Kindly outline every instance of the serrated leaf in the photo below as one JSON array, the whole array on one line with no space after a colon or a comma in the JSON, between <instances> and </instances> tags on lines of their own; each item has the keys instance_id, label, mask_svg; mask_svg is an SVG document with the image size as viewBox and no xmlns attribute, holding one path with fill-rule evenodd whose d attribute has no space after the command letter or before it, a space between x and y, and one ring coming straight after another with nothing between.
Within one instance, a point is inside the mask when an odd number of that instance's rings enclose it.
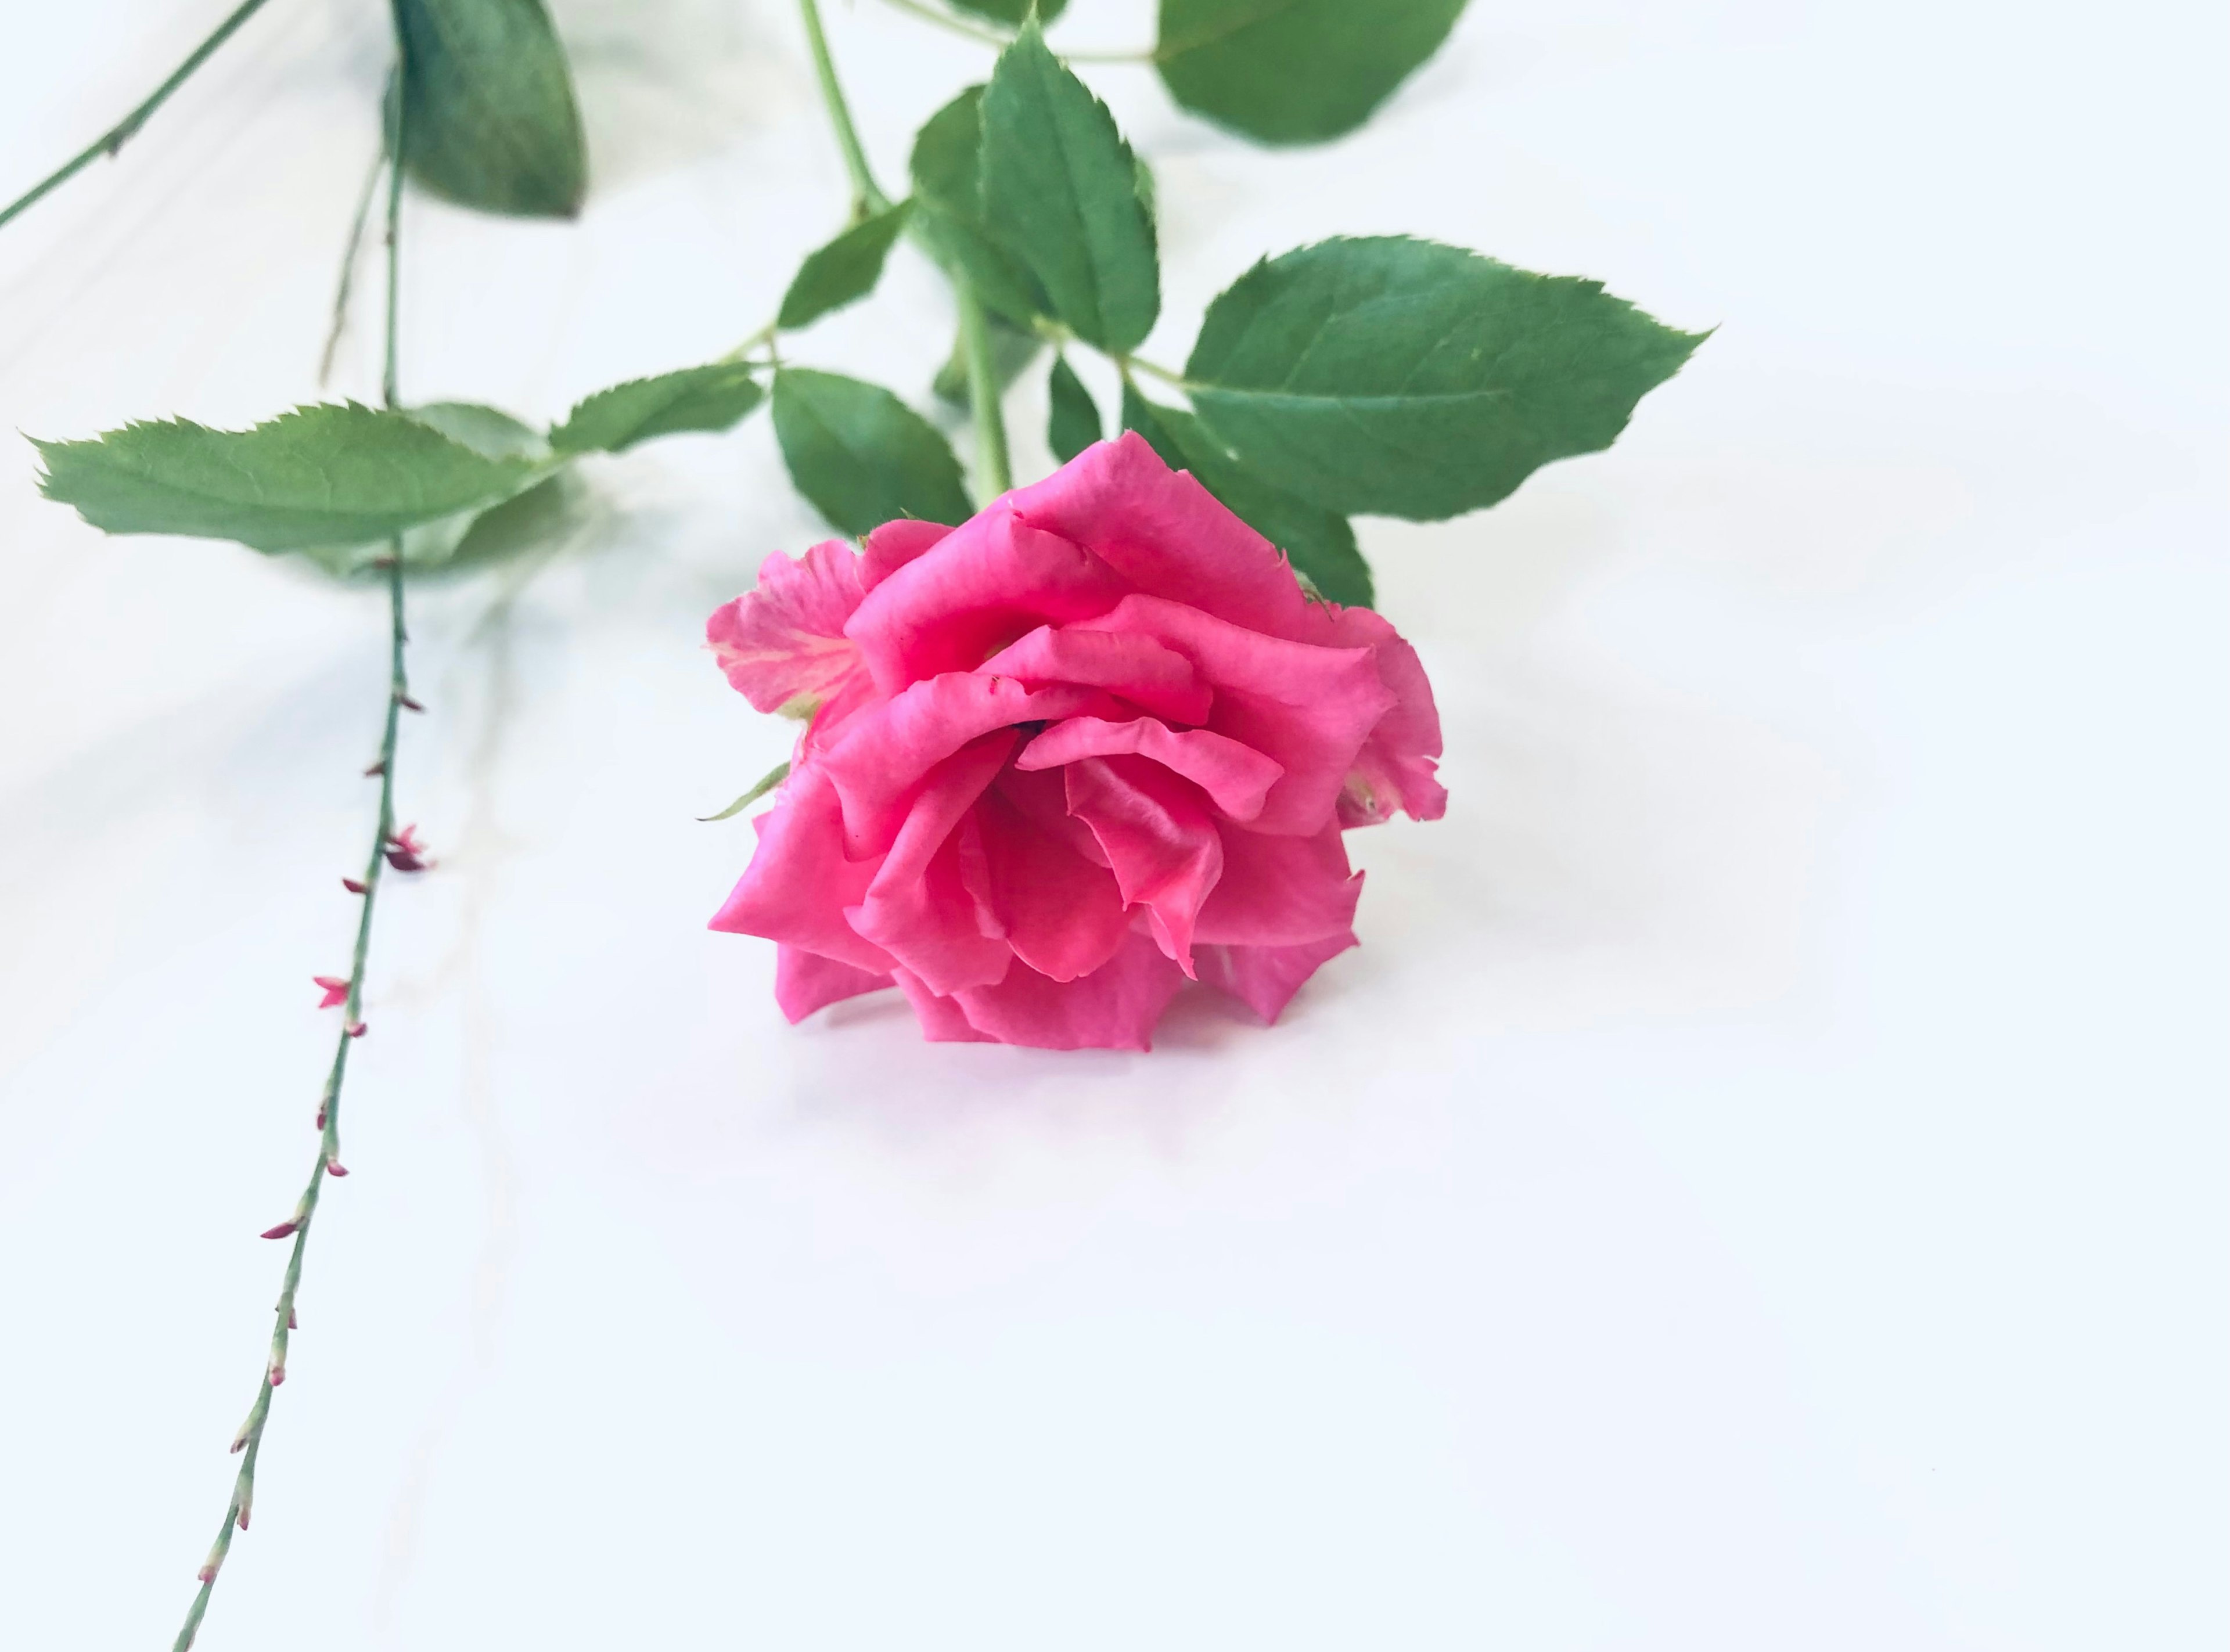
<instances>
[{"instance_id":1,"label":"serrated leaf","mask_svg":"<svg viewBox=\"0 0 2230 1652\"><path fill-rule=\"evenodd\" d=\"M700 821L711 822L731 819L770 792L788 777L792 764L786 760L777 765L730 805L714 814L699 818Z\"/></svg>"},{"instance_id":2,"label":"serrated leaf","mask_svg":"<svg viewBox=\"0 0 2230 1652\"><path fill-rule=\"evenodd\" d=\"M1161 0L1156 65L1172 97L1186 109L1265 143L1292 144L1328 140L1359 126L1399 84L1438 49L1464 7L1465 0Z\"/></svg>"},{"instance_id":3,"label":"serrated leaf","mask_svg":"<svg viewBox=\"0 0 2230 1652\"><path fill-rule=\"evenodd\" d=\"M1056 355L1048 382L1048 442L1053 452L1065 465L1103 437L1099 413L1089 392L1064 357Z\"/></svg>"},{"instance_id":4,"label":"serrated leaf","mask_svg":"<svg viewBox=\"0 0 2230 1652\"><path fill-rule=\"evenodd\" d=\"M1123 396L1124 426L1142 434L1170 467L1187 470L1231 511L1280 550L1316 594L1343 605L1369 607L1376 601L1372 577L1347 519L1275 487L1249 472L1221 447L1195 416L1176 408L1148 402L1126 382Z\"/></svg>"},{"instance_id":5,"label":"serrated leaf","mask_svg":"<svg viewBox=\"0 0 2230 1652\"><path fill-rule=\"evenodd\" d=\"M911 211L911 202L902 201L850 228L806 258L783 298L777 325L787 331L802 328L822 315L866 297L876 286L892 247L905 227Z\"/></svg>"},{"instance_id":6,"label":"serrated leaf","mask_svg":"<svg viewBox=\"0 0 2230 1652\"><path fill-rule=\"evenodd\" d=\"M1029 17L1034 0L950 0L956 9L996 22L1018 28ZM1060 16L1067 0L1036 0L1036 14L1041 23L1049 24Z\"/></svg>"},{"instance_id":7,"label":"serrated leaf","mask_svg":"<svg viewBox=\"0 0 2230 1652\"><path fill-rule=\"evenodd\" d=\"M583 137L567 60L541 0L394 0L394 17L403 49L403 152L409 175L435 194L481 211L525 216L572 217L586 195L587 167Z\"/></svg>"},{"instance_id":8,"label":"serrated leaf","mask_svg":"<svg viewBox=\"0 0 2230 1652\"><path fill-rule=\"evenodd\" d=\"M347 403L304 407L244 432L216 431L184 420L133 425L87 441L35 442L47 468L41 485L47 497L74 505L88 523L112 533L164 533L233 540L271 552L360 544L496 503L541 479L545 468L528 458L490 458L441 434L418 417Z\"/></svg>"},{"instance_id":9,"label":"serrated leaf","mask_svg":"<svg viewBox=\"0 0 2230 1652\"><path fill-rule=\"evenodd\" d=\"M1329 241L1259 264L1211 304L1185 373L1194 409L1224 448L1265 482L1340 514L1368 512L1432 521L1497 503L1543 463L1607 447L1623 428L1640 396L1672 376L1705 337L1666 328L1592 280L1532 274L1458 248L1401 237Z\"/></svg>"},{"instance_id":10,"label":"serrated leaf","mask_svg":"<svg viewBox=\"0 0 2230 1652\"><path fill-rule=\"evenodd\" d=\"M544 434L508 413L485 405L461 402L437 402L405 409L406 415L488 458L499 460L521 458L539 460L549 457L551 447Z\"/></svg>"},{"instance_id":11,"label":"serrated leaf","mask_svg":"<svg viewBox=\"0 0 2230 1652\"><path fill-rule=\"evenodd\" d=\"M987 316L994 379L1001 394L1011 387L1044 347L1044 340L1034 332L1023 331L995 313ZM932 390L940 399L955 407L965 409L972 405L964 341L957 335L951 350L933 379Z\"/></svg>"},{"instance_id":12,"label":"serrated leaf","mask_svg":"<svg viewBox=\"0 0 2230 1652\"><path fill-rule=\"evenodd\" d=\"M1047 48L1037 26L1031 23L1001 56L983 100L981 184L985 221L994 235L1028 266L1051 301L1054 314L1086 340L1112 352L1125 352L1144 340L1159 313L1158 267L1152 222L1138 195L1137 164L1105 106Z\"/></svg>"},{"instance_id":13,"label":"serrated leaf","mask_svg":"<svg viewBox=\"0 0 2230 1652\"><path fill-rule=\"evenodd\" d=\"M802 369L784 369L776 376L771 405L776 432L792 479L802 493L833 524L847 533L862 535L887 521L908 517L949 524L962 523L972 510L957 460L941 433L883 388L841 376Z\"/></svg>"},{"instance_id":14,"label":"serrated leaf","mask_svg":"<svg viewBox=\"0 0 2230 1652\"><path fill-rule=\"evenodd\" d=\"M922 244L952 277L969 283L989 310L1027 329L1034 317L1050 312L1051 304L1028 268L995 239L984 222L980 170L982 86L966 88L930 118L918 133L909 162L915 189L914 229Z\"/></svg>"},{"instance_id":15,"label":"serrated leaf","mask_svg":"<svg viewBox=\"0 0 2230 1652\"><path fill-rule=\"evenodd\" d=\"M550 434L551 445L561 453L622 452L640 442L661 435L687 433L718 433L732 428L757 405L764 393L747 366L738 363L718 363L623 382L589 396L576 406L564 421Z\"/></svg>"}]
</instances>

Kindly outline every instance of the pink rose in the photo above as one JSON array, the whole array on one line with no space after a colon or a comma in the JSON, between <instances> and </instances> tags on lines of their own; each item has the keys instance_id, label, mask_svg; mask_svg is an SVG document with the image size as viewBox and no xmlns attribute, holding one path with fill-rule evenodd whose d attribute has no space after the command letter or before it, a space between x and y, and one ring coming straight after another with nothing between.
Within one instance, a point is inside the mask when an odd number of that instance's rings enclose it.
<instances>
[{"instance_id":1,"label":"pink rose","mask_svg":"<svg viewBox=\"0 0 2230 1652\"><path fill-rule=\"evenodd\" d=\"M1442 814L1438 715L1418 658L1378 614L1312 600L1279 551L1134 434L1095 446L1044 482L1009 493L959 528L901 519L873 531L860 555L839 540L764 562L757 588L714 613L706 633L730 681L757 708L811 717L748 869L711 927L778 942L777 1000L792 1022L837 1000L895 983L906 993L929 1039L1144 1050L1157 1019L1188 977L1221 987L1272 1021L1316 967L1349 946L1362 875L1350 872L1341 832L1403 812L1423 820Z\"/></svg>"}]
</instances>

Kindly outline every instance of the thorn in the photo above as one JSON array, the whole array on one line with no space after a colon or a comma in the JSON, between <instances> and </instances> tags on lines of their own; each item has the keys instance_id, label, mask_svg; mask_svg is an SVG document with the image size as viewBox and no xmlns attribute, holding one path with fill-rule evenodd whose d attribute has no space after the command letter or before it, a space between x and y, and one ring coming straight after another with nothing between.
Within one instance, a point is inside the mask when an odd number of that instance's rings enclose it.
<instances>
[{"instance_id":1,"label":"thorn","mask_svg":"<svg viewBox=\"0 0 2230 1652\"><path fill-rule=\"evenodd\" d=\"M197 1572L197 1581L205 1585L213 1583L218 1568L215 1563L207 1563Z\"/></svg>"},{"instance_id":2,"label":"thorn","mask_svg":"<svg viewBox=\"0 0 2230 1652\"><path fill-rule=\"evenodd\" d=\"M266 1239L282 1239L291 1236L297 1231L299 1225L297 1220L290 1219L263 1231L261 1237Z\"/></svg>"},{"instance_id":3,"label":"thorn","mask_svg":"<svg viewBox=\"0 0 2230 1652\"><path fill-rule=\"evenodd\" d=\"M237 1454L242 1450L248 1443L246 1437L242 1436L235 1437L229 1449L232 1454Z\"/></svg>"},{"instance_id":4,"label":"thorn","mask_svg":"<svg viewBox=\"0 0 2230 1652\"><path fill-rule=\"evenodd\" d=\"M348 996L350 984L347 980L333 976L320 975L313 977L313 984L320 988L324 995L319 1006L320 1009L338 1006L345 1004Z\"/></svg>"},{"instance_id":5,"label":"thorn","mask_svg":"<svg viewBox=\"0 0 2230 1652\"><path fill-rule=\"evenodd\" d=\"M398 696L398 702L403 708L415 712L424 713L426 707L412 697L406 693Z\"/></svg>"},{"instance_id":6,"label":"thorn","mask_svg":"<svg viewBox=\"0 0 2230 1652\"><path fill-rule=\"evenodd\" d=\"M290 1308L287 1322L290 1332L300 1328L296 1312Z\"/></svg>"},{"instance_id":7,"label":"thorn","mask_svg":"<svg viewBox=\"0 0 2230 1652\"><path fill-rule=\"evenodd\" d=\"M325 1109L321 1107L316 1115L314 1127L322 1131L325 1126L326 1115Z\"/></svg>"},{"instance_id":8,"label":"thorn","mask_svg":"<svg viewBox=\"0 0 2230 1652\"><path fill-rule=\"evenodd\" d=\"M345 1030L346 1036L352 1038L361 1038L368 1031L368 1022L358 1021L349 1025Z\"/></svg>"},{"instance_id":9,"label":"thorn","mask_svg":"<svg viewBox=\"0 0 2230 1652\"><path fill-rule=\"evenodd\" d=\"M376 762L364 771L364 777L377 777L384 774L386 766L383 759Z\"/></svg>"},{"instance_id":10,"label":"thorn","mask_svg":"<svg viewBox=\"0 0 2230 1652\"><path fill-rule=\"evenodd\" d=\"M341 880L345 889L352 894L361 897L367 893L367 884L352 877L344 877Z\"/></svg>"},{"instance_id":11,"label":"thorn","mask_svg":"<svg viewBox=\"0 0 2230 1652\"><path fill-rule=\"evenodd\" d=\"M243 1507L239 1510L237 1516L237 1524L240 1530L244 1531L248 1529L249 1523L249 1509Z\"/></svg>"},{"instance_id":12,"label":"thorn","mask_svg":"<svg viewBox=\"0 0 2230 1652\"><path fill-rule=\"evenodd\" d=\"M274 1365L267 1372L267 1379L270 1385L274 1387L282 1385L286 1379L286 1370L284 1365Z\"/></svg>"},{"instance_id":13,"label":"thorn","mask_svg":"<svg viewBox=\"0 0 2230 1652\"><path fill-rule=\"evenodd\" d=\"M327 1174L335 1177L346 1177L350 1173L337 1160L327 1158L325 1167Z\"/></svg>"}]
</instances>

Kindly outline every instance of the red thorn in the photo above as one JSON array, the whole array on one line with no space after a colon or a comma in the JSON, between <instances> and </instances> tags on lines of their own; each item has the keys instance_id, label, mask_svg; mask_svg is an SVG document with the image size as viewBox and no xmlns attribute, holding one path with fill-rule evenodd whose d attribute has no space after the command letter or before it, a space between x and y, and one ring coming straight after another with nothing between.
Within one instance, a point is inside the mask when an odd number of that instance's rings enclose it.
<instances>
[{"instance_id":1,"label":"red thorn","mask_svg":"<svg viewBox=\"0 0 2230 1652\"><path fill-rule=\"evenodd\" d=\"M282 1385L286 1379L286 1372L283 1365L271 1367L268 1376L268 1383L274 1387Z\"/></svg>"},{"instance_id":2,"label":"red thorn","mask_svg":"<svg viewBox=\"0 0 2230 1652\"><path fill-rule=\"evenodd\" d=\"M361 1038L368 1031L368 1023L359 1021L350 1025L345 1030L346 1036L354 1038Z\"/></svg>"},{"instance_id":3,"label":"red thorn","mask_svg":"<svg viewBox=\"0 0 2230 1652\"><path fill-rule=\"evenodd\" d=\"M352 877L344 877L341 880L345 890L357 896L362 896L367 893L367 884Z\"/></svg>"},{"instance_id":4,"label":"red thorn","mask_svg":"<svg viewBox=\"0 0 2230 1652\"><path fill-rule=\"evenodd\" d=\"M209 1584L214 1582L217 1568L212 1565L205 1565L197 1574L198 1581L203 1584Z\"/></svg>"},{"instance_id":5,"label":"red thorn","mask_svg":"<svg viewBox=\"0 0 2230 1652\"><path fill-rule=\"evenodd\" d=\"M422 713L427 708L407 693L399 697L399 703L403 708L412 711Z\"/></svg>"},{"instance_id":6,"label":"red thorn","mask_svg":"<svg viewBox=\"0 0 2230 1652\"><path fill-rule=\"evenodd\" d=\"M376 762L364 771L365 777L377 777L383 774L385 769L385 763L383 760Z\"/></svg>"},{"instance_id":7,"label":"red thorn","mask_svg":"<svg viewBox=\"0 0 2230 1652\"><path fill-rule=\"evenodd\" d=\"M266 1239L283 1239L295 1232L299 1225L297 1221L290 1219L263 1231L261 1237Z\"/></svg>"},{"instance_id":8,"label":"red thorn","mask_svg":"<svg viewBox=\"0 0 2230 1652\"><path fill-rule=\"evenodd\" d=\"M329 1159L325 1164L326 1174L336 1177L346 1177L349 1173L346 1168L336 1160Z\"/></svg>"},{"instance_id":9,"label":"red thorn","mask_svg":"<svg viewBox=\"0 0 2230 1652\"><path fill-rule=\"evenodd\" d=\"M299 1329L299 1322L295 1311L290 1308L288 1315L288 1327L290 1331Z\"/></svg>"},{"instance_id":10,"label":"red thorn","mask_svg":"<svg viewBox=\"0 0 2230 1652\"><path fill-rule=\"evenodd\" d=\"M326 1117L325 1110L321 1107L315 1116L315 1128L321 1130L325 1128Z\"/></svg>"},{"instance_id":11,"label":"red thorn","mask_svg":"<svg viewBox=\"0 0 2230 1652\"><path fill-rule=\"evenodd\" d=\"M237 1514L237 1523L240 1530L245 1531L248 1527L249 1520L249 1511L243 1508Z\"/></svg>"}]
</instances>

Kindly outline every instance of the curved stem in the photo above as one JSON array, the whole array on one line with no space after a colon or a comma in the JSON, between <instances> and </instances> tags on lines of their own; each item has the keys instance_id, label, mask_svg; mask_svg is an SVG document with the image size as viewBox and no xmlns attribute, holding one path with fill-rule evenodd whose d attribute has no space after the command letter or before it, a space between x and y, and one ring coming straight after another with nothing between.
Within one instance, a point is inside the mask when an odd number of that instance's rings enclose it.
<instances>
[{"instance_id":1,"label":"curved stem","mask_svg":"<svg viewBox=\"0 0 2230 1652\"><path fill-rule=\"evenodd\" d=\"M955 280L961 338L977 438L978 489L983 505L1012 489L1013 480L999 385L992 357L988 322L982 302L966 280Z\"/></svg>"},{"instance_id":2,"label":"curved stem","mask_svg":"<svg viewBox=\"0 0 2230 1652\"><path fill-rule=\"evenodd\" d=\"M118 124L40 183L0 210L1 228L100 157L115 155L147 120L266 1L243 0L154 92Z\"/></svg>"},{"instance_id":3,"label":"curved stem","mask_svg":"<svg viewBox=\"0 0 2230 1652\"><path fill-rule=\"evenodd\" d=\"M884 209L890 202L875 182L835 72L826 39L816 0L800 0L800 5L822 95L853 183L854 217L862 217Z\"/></svg>"},{"instance_id":4,"label":"curved stem","mask_svg":"<svg viewBox=\"0 0 2230 1652\"><path fill-rule=\"evenodd\" d=\"M1118 366L1126 371L1133 369L1181 389L1190 389L1189 382L1181 374L1161 367L1141 357L1126 355L1117 357Z\"/></svg>"},{"instance_id":5,"label":"curved stem","mask_svg":"<svg viewBox=\"0 0 2230 1652\"><path fill-rule=\"evenodd\" d=\"M385 561L390 618L390 676L378 761L372 770L380 779L376 824L359 888L361 903L339 1035L318 1110L319 1146L310 1176L289 1219L265 1236L293 1238L261 1382L251 1410L231 1445L242 1456L219 1533L199 1572L200 1585L172 1650L185 1652L193 1645L235 1531L248 1528L261 1450L274 1391L283 1381L306 1246L326 1176L346 1174L339 1160L339 1126L343 1089L350 1050L363 1031L362 1003L377 899L395 836L394 780L401 712L412 702L406 672L403 546L398 536ZM399 404L396 378L398 230L402 186L400 162L390 163L386 225L388 281L383 401L390 409ZM399 93L391 97L389 112L390 156L402 154L402 112Z\"/></svg>"},{"instance_id":6,"label":"curved stem","mask_svg":"<svg viewBox=\"0 0 2230 1652\"><path fill-rule=\"evenodd\" d=\"M379 181L388 170L384 152L377 152L353 214L338 276L327 337L320 358L318 382L322 389L330 379L333 362L346 325L360 248Z\"/></svg>"}]
</instances>

